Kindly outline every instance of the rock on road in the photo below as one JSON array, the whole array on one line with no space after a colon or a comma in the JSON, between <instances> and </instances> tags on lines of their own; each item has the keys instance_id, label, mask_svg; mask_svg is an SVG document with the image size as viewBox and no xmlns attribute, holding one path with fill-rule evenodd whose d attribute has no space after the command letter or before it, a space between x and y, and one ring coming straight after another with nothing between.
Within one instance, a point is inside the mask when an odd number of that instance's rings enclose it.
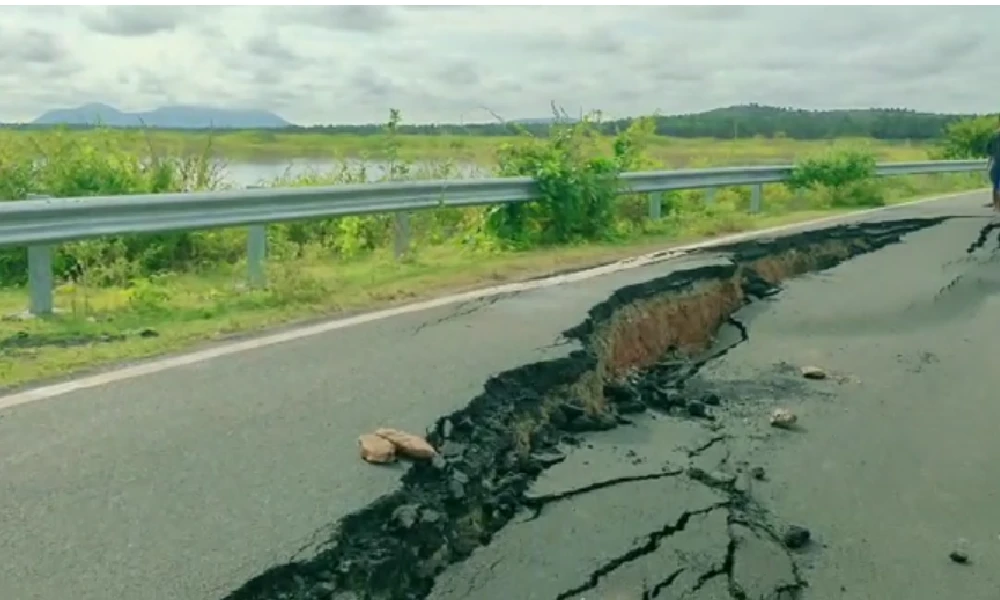
<instances>
[{"instance_id":1,"label":"rock on road","mask_svg":"<svg viewBox=\"0 0 1000 600\"><path fill-rule=\"evenodd\" d=\"M742 591L756 599L803 578L806 598L992 598L1000 587L1000 481L993 468L1000 451L997 353L1000 336L1000 242L992 231L982 246L967 250L993 221L983 192L881 212L865 219L934 216L955 217L832 269L790 281L778 296L740 311L750 338L701 370L697 383L736 401L720 416L724 437L696 422L647 416L632 426L586 437L587 444L541 476L530 492L542 498L570 494L537 514L518 518L470 557L440 575L430 598L640 598L727 598L727 578L710 575L725 562L732 533L715 490L681 477L631 478L667 464L713 472L737 460L763 469L766 477L749 483L755 498L783 525L800 524L811 530L814 543L797 553L781 553L742 530L736 563ZM463 407L497 371L569 352L558 334L583 320L588 310L622 286L667 274L691 259L674 259L577 282L393 317L0 410L0 598L43 600L171 599L216 600L272 565L310 553L334 522L397 487L402 468L373 468L357 460L356 436L384 424L420 432L440 416ZM801 429L781 432L767 426L767 413L780 404L799 414ZM791 375L787 365L819 364L834 377L806 384ZM971 562L956 565L947 556L961 537Z\"/></svg>"}]
</instances>

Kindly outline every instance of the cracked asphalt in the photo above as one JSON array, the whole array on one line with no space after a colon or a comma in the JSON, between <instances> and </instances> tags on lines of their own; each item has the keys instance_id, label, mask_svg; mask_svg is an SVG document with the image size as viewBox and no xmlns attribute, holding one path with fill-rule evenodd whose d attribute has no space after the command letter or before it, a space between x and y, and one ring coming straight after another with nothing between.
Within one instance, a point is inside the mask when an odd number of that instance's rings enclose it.
<instances>
[{"instance_id":1,"label":"cracked asphalt","mask_svg":"<svg viewBox=\"0 0 1000 600\"><path fill-rule=\"evenodd\" d=\"M690 384L715 392L724 400L715 425L651 413L615 430L590 435L560 463L544 472L528 493L535 506L438 579L430 598L710 598L787 598L805 580L803 598L992 598L1000 585L1000 479L994 476L1000 404L992 400L1000 375L993 366L1000 325L1000 244L995 230L979 235L992 222L981 192L957 199L888 211L867 219L946 215L957 217L828 271L791 281L778 296L749 305L718 336L729 352L705 365ZM590 280L375 322L16 407L0 413L0 597L15 600L216 599L268 567L313 552L326 527L397 487L400 469L375 469L356 459L357 433L385 424L421 432L439 416L463 407L491 374L529 362L565 355L576 346L560 343L558 333L582 321L588 309L621 287L709 258L675 259ZM810 528L814 542L802 551L788 551L777 542L790 523ZM801 427L793 432L768 427L768 412L779 405L797 412ZM737 503L728 487L709 484L691 473L732 476L750 503ZM793 366L817 364L833 375L826 381L803 381ZM954 565L947 556L961 537L972 562ZM764 468L763 481L746 477L752 467Z\"/></svg>"},{"instance_id":2,"label":"cracked asphalt","mask_svg":"<svg viewBox=\"0 0 1000 600\"><path fill-rule=\"evenodd\" d=\"M755 600L780 598L994 598L1000 589L1000 479L994 476L1000 406L993 391L1000 382L994 363L996 340L1000 339L1000 237L988 215L951 211L961 217L909 235L900 243L821 273L791 280L776 297L752 303L719 336L719 345L729 350L707 363L688 386L717 394L723 400L715 422L707 424L653 413L635 420L635 425L588 436L587 444L538 479L530 494L545 506L498 533L489 545L438 578L430 599L523 597L529 599L662 598ZM793 524L810 529L812 543L800 550L787 550L781 534ZM788 408L798 416L798 428L788 431L771 428L767 419L772 408ZM731 479L752 506L737 510L716 484ZM805 381L798 366L819 365L831 375L824 381ZM969 552L970 565L952 563L948 554L957 547Z\"/></svg>"}]
</instances>

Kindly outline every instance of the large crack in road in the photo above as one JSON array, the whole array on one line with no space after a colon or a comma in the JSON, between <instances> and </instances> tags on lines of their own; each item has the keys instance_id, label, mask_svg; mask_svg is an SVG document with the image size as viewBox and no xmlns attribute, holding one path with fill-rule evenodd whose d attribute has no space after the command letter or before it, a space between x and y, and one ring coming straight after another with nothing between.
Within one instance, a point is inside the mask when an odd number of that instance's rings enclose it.
<instances>
[{"instance_id":1,"label":"large crack in road","mask_svg":"<svg viewBox=\"0 0 1000 600\"><path fill-rule=\"evenodd\" d=\"M269 569L227 596L226 600L335 599L397 600L519 597L564 600L589 597L778 599L798 597L807 584L800 567L800 555L783 544L783 524L753 498L754 472L733 455L732 437L720 419L728 400L692 383L700 369L751 338L750 327L732 316L738 309L778 293L783 280L820 270L899 241L906 234L941 223L941 218L902 220L834 227L770 240L741 242L712 249L712 255L726 258L621 289L591 310L587 320L564 334L583 347L561 358L525 365L487 380L484 392L463 409L439 419L427 436L441 454L435 461L413 465L402 478L400 488L330 527L331 535L309 557ZM651 468L645 458L625 452L627 474L599 477L608 454L593 444L602 436L642 435L653 421L670 425L673 437L691 440L684 452L663 452L663 463ZM519 548L519 559L505 563L489 550L512 544ZM518 578L532 580L531 589L509 589ZM545 569L545 576L517 575L525 568ZM616 522L616 511L641 517ZM786 386L799 384L790 373Z\"/></svg>"}]
</instances>

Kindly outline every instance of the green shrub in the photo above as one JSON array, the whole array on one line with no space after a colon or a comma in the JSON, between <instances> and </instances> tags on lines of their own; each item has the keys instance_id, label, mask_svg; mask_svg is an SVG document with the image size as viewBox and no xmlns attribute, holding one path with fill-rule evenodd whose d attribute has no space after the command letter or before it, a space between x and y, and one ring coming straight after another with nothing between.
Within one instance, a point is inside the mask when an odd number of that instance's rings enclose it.
<instances>
[{"instance_id":1,"label":"green shrub","mask_svg":"<svg viewBox=\"0 0 1000 600\"><path fill-rule=\"evenodd\" d=\"M19 200L30 194L57 197L81 197L192 191L217 187L221 179L219 166L210 159L210 146L202 154L185 157L159 157L151 147L149 155L141 156L128 152L116 143L117 133L111 130L103 130L85 139L64 130L38 138L29 138L26 145L0 148L0 192L3 200ZM99 268L123 260L136 264L138 272L154 273L198 260L217 260L222 257L206 255L197 243L203 232L181 232L138 236L118 236L98 242L61 244L54 255L54 268L57 274L76 279L81 277L86 268ZM0 284L22 284L26 278L26 249L0 249Z\"/></svg>"},{"instance_id":2,"label":"green shrub","mask_svg":"<svg viewBox=\"0 0 1000 600\"><path fill-rule=\"evenodd\" d=\"M877 162L875 156L866 150L850 149L838 149L821 156L808 158L797 163L785 184L793 191L810 190L819 192L828 197L830 206L839 207L879 206L885 203L875 178Z\"/></svg>"},{"instance_id":3,"label":"green shrub","mask_svg":"<svg viewBox=\"0 0 1000 600\"><path fill-rule=\"evenodd\" d=\"M985 158L987 154L987 142L997 128L998 121L996 116L984 116L957 121L947 126L944 137L939 144L934 154L935 158L946 159L966 159Z\"/></svg>"},{"instance_id":4,"label":"green shrub","mask_svg":"<svg viewBox=\"0 0 1000 600\"><path fill-rule=\"evenodd\" d=\"M613 156L600 156L596 142L600 136L600 115L595 113L574 124L557 120L548 136L540 139L525 132L521 140L501 146L498 157L500 176L528 176L537 182L542 198L533 202L496 206L490 210L487 222L489 232L510 246L521 248L537 245L561 244L604 239L615 236L617 231L615 210L619 202L620 189L619 174L647 165L643 152L646 141L652 135L655 125L651 119L638 119L614 138Z\"/></svg>"}]
</instances>

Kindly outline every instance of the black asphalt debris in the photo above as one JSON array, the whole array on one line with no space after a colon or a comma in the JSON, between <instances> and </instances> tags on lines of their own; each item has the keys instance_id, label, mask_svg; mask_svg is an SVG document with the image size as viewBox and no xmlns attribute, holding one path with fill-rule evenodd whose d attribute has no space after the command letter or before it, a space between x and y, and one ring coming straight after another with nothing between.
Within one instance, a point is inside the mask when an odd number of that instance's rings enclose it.
<instances>
[{"instance_id":1,"label":"black asphalt debris","mask_svg":"<svg viewBox=\"0 0 1000 600\"><path fill-rule=\"evenodd\" d=\"M804 366L801 370L802 376L807 379L816 380L822 380L827 378L827 372L816 366Z\"/></svg>"},{"instance_id":2,"label":"black asphalt debris","mask_svg":"<svg viewBox=\"0 0 1000 600\"><path fill-rule=\"evenodd\" d=\"M785 531L783 538L783 542L786 547L793 550L803 548L809 544L811 540L811 533L807 528L796 525L792 525Z\"/></svg>"}]
</instances>

